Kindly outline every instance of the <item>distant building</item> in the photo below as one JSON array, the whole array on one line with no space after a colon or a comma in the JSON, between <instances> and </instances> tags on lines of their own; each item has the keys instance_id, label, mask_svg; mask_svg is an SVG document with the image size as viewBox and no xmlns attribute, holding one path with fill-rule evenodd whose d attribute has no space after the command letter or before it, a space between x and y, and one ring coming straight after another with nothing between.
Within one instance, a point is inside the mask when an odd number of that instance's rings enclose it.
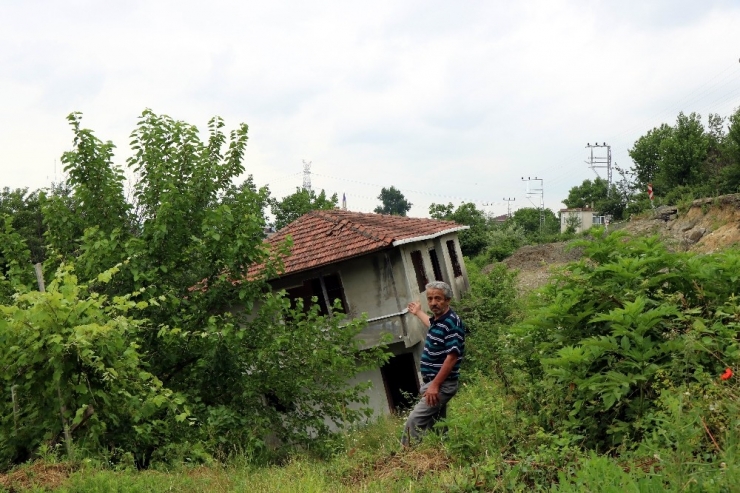
<instances>
[{"instance_id":1,"label":"distant building","mask_svg":"<svg viewBox=\"0 0 740 493\"><path fill-rule=\"evenodd\" d=\"M589 229L594 225L603 225L605 222L605 216L600 215L591 208L582 208L560 209L560 230L562 234L571 226L573 227L576 233L578 233Z\"/></svg>"},{"instance_id":2,"label":"distant building","mask_svg":"<svg viewBox=\"0 0 740 493\"><path fill-rule=\"evenodd\" d=\"M510 216L507 214L502 214L504 215L497 216L492 218L492 221L500 224L506 222L509 218Z\"/></svg>"}]
</instances>

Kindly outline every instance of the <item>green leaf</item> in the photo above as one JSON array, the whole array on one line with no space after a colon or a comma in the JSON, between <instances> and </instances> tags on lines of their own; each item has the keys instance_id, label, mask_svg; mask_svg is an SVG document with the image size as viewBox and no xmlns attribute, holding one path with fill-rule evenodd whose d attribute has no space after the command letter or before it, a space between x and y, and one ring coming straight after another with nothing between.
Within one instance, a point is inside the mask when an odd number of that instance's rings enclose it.
<instances>
[{"instance_id":1,"label":"green leaf","mask_svg":"<svg viewBox=\"0 0 740 493\"><path fill-rule=\"evenodd\" d=\"M621 338L621 347L624 351L628 351L630 348L630 342L629 338L626 335Z\"/></svg>"}]
</instances>

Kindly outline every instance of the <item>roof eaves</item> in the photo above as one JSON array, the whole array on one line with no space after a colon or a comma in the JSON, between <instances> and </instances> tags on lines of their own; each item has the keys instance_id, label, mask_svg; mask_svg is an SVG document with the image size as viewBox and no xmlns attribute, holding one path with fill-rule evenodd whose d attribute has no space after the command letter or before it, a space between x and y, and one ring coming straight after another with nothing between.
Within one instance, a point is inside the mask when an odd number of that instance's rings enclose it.
<instances>
[{"instance_id":1,"label":"roof eaves","mask_svg":"<svg viewBox=\"0 0 740 493\"><path fill-rule=\"evenodd\" d=\"M397 246L410 243L432 239L451 233L463 230L469 229L471 226L463 225L451 228L435 233L428 235L413 237L394 241L392 246Z\"/></svg>"}]
</instances>

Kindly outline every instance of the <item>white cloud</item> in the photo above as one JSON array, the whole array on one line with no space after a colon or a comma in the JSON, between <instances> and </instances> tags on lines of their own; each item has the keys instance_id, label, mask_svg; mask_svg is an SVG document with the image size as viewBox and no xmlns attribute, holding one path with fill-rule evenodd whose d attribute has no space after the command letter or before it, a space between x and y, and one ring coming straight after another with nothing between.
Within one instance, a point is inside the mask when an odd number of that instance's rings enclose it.
<instances>
[{"instance_id":1,"label":"white cloud","mask_svg":"<svg viewBox=\"0 0 740 493\"><path fill-rule=\"evenodd\" d=\"M468 200L498 204L487 209L500 215L506 209L501 197L518 197L517 204L526 204L521 176L544 177L546 205L556 209L570 187L593 175L584 163L586 141L610 142L617 163L628 165L627 148L653 125L674 120L679 110L728 113L740 104L740 65L738 59L740 8L730 2L601 2L540 0L533 2L337 2L108 2L74 1L5 3L0 9L0 150L0 186L44 187L53 177L54 162L72 143L64 117L72 110L84 111L84 124L119 145L119 161L124 162L128 137L140 112L147 107L203 127L212 115L222 115L231 127L244 120L251 126L247 166L259 183L269 183L276 195L292 192L301 182L301 159L313 160L314 186L347 193L350 208L372 210L381 186L396 185L415 204L411 214L425 215L429 203Z\"/></svg>"}]
</instances>

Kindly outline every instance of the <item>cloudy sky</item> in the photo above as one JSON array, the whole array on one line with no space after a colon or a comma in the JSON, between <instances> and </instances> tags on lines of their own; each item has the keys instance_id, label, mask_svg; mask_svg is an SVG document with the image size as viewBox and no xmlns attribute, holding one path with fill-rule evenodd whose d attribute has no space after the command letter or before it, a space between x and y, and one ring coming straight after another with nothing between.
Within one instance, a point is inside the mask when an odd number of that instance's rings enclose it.
<instances>
[{"instance_id":1,"label":"cloudy sky","mask_svg":"<svg viewBox=\"0 0 740 493\"><path fill-rule=\"evenodd\" d=\"M302 160L311 161L313 188L346 195L351 210L372 211L381 186L397 186L413 204L410 215L426 216L430 203L471 201L492 214L506 213L504 198L515 198L515 207L530 206L522 176L543 178L546 207L558 209L569 188L595 176L585 163L587 142L609 143L618 166L630 167L627 151L638 137L661 122L673 123L679 111L729 115L740 103L740 0L574 1L563 0L501 1L390 1L360 2L240 1L0 0L0 186L40 188L63 177L58 157L71 146L72 135L64 117L72 111L83 111L83 125L118 145L117 161L123 165L128 154L128 136L145 107L204 128L210 116L221 115L230 129L245 121L251 129L245 165L258 184L268 184L274 196L281 197L302 184Z\"/></svg>"}]
</instances>

